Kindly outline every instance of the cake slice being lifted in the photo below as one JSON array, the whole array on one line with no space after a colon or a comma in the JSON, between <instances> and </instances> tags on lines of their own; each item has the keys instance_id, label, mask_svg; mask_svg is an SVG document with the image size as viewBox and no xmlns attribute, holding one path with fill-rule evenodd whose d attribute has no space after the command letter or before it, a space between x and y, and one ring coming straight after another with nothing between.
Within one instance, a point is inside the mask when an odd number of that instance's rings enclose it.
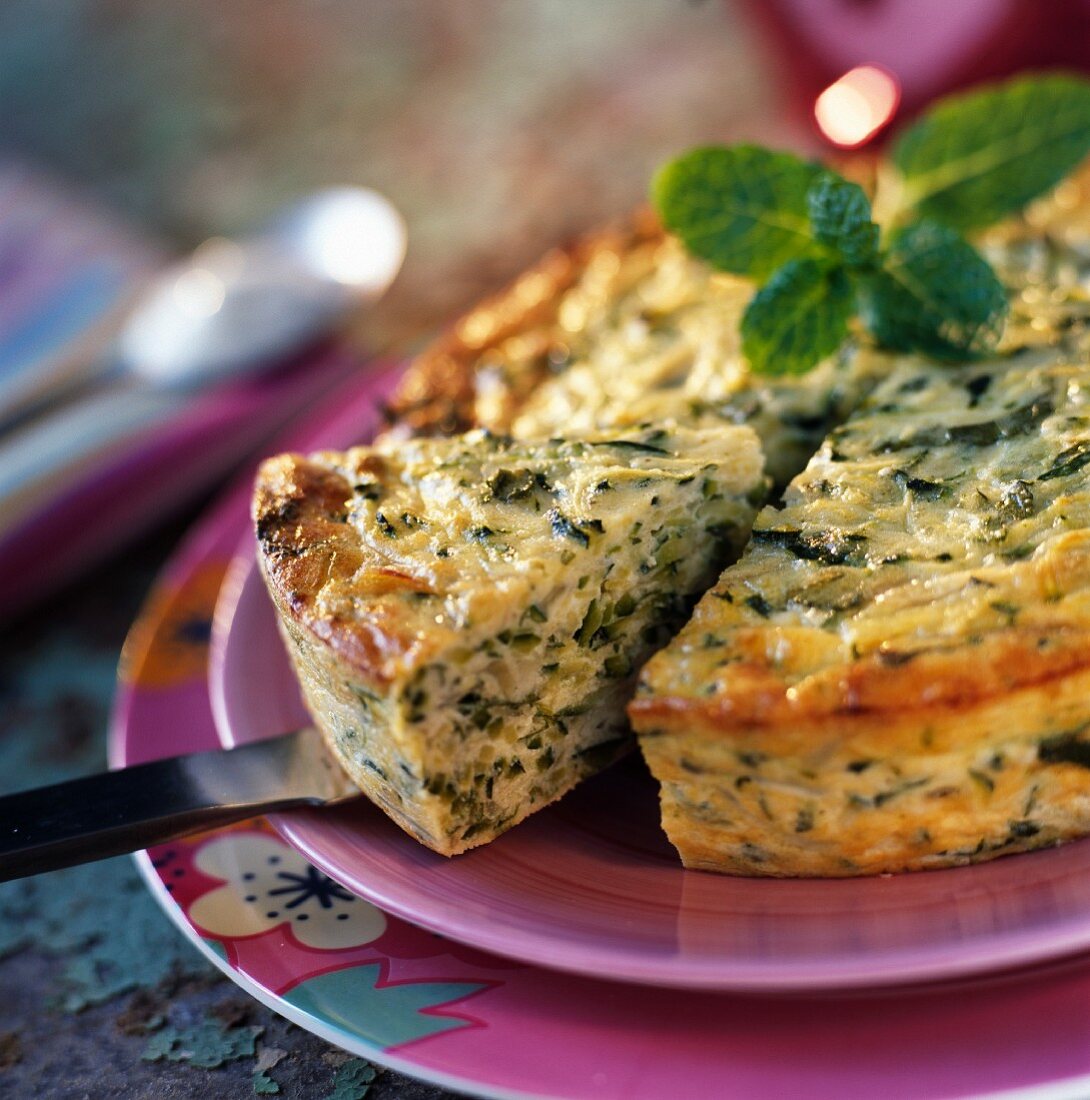
<instances>
[{"instance_id":1,"label":"cake slice being lifted","mask_svg":"<svg viewBox=\"0 0 1090 1100\"><path fill-rule=\"evenodd\" d=\"M410 834L448 856L492 839L618 756L630 744L624 712L635 668L683 622L693 602L743 544L765 486L758 438L745 426L702 429L633 428L567 440L517 441L480 431L452 438L410 440L311 456L285 455L266 461L259 474L254 506L261 567L310 711L337 757L359 786Z\"/></svg>"}]
</instances>

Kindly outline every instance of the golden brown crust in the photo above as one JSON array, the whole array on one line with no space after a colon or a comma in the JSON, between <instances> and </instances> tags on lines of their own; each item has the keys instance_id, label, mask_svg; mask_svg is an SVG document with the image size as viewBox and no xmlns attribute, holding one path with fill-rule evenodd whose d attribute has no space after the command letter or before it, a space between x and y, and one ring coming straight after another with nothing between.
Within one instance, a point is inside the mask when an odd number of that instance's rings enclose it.
<instances>
[{"instance_id":1,"label":"golden brown crust","mask_svg":"<svg viewBox=\"0 0 1090 1100\"><path fill-rule=\"evenodd\" d=\"M561 343L556 328L558 311L564 292L574 284L594 258L606 252L623 253L638 245L661 240L665 234L651 210L641 207L623 224L588 234L567 246L552 249L527 271L459 319L411 363L391 401L388 412L396 431L412 434L451 434L475 426L476 374L481 362L507 341L517 337L530 341L537 367L520 380L515 398L527 396L549 373L549 352Z\"/></svg>"},{"instance_id":2,"label":"golden brown crust","mask_svg":"<svg viewBox=\"0 0 1090 1100\"><path fill-rule=\"evenodd\" d=\"M380 686L394 679L396 665L416 641L401 628L394 601L384 601L380 597L422 588L420 579L387 567L362 570L363 556L357 535L345 521L345 508L353 489L339 473L299 455L286 453L264 462L259 470L253 504L253 516L260 545L259 559L268 587L283 619L319 638L360 677ZM324 613L317 605L323 589L350 582L359 596L376 596L366 619Z\"/></svg>"},{"instance_id":3,"label":"golden brown crust","mask_svg":"<svg viewBox=\"0 0 1090 1100\"><path fill-rule=\"evenodd\" d=\"M900 666L878 654L820 672L793 687L766 662L739 663L732 668L731 694L708 698L663 695L636 699L629 707L630 716L640 724L716 732L730 729L740 722L771 726L795 721L894 711L901 715L910 710L920 713L922 719L944 708L952 710L1090 667L1090 629L1031 630L1014 628L982 640L972 648L954 644L948 650L925 653Z\"/></svg>"},{"instance_id":4,"label":"golden brown crust","mask_svg":"<svg viewBox=\"0 0 1090 1100\"><path fill-rule=\"evenodd\" d=\"M930 586L908 586L884 593L884 605L894 604L901 590L914 604L921 600L920 588L930 596L930 606L921 608L907 637L887 622L883 641L867 653L846 645L835 632L819 632L800 624L729 626L747 613L709 597L697 612L682 638L707 630L730 630L733 661L708 672L708 680L687 691L670 682L672 667L664 655L655 659L646 671L655 693L638 697L628 709L635 723L713 733L741 724L771 726L863 714L919 712L921 722L935 709L963 707L1090 668L1090 625L1086 606L1090 585L1090 531L1072 531L1054 538L1028 561L981 568L934 579ZM962 597L976 590L986 593L986 619L965 601L957 630L942 595L954 593ZM1016 622L1000 625L1008 599L1020 608Z\"/></svg>"}]
</instances>

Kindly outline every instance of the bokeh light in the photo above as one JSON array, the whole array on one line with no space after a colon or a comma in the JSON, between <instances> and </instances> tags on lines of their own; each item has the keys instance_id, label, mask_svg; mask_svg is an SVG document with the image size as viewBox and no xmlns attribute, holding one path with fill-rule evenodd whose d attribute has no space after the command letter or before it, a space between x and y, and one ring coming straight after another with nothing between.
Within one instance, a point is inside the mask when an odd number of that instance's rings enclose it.
<instances>
[{"instance_id":1,"label":"bokeh light","mask_svg":"<svg viewBox=\"0 0 1090 1100\"><path fill-rule=\"evenodd\" d=\"M823 136L836 145L847 148L858 147L874 136L895 115L900 99L900 89L897 81L888 71L872 65L862 65L851 69L820 93L814 104L814 117Z\"/></svg>"}]
</instances>

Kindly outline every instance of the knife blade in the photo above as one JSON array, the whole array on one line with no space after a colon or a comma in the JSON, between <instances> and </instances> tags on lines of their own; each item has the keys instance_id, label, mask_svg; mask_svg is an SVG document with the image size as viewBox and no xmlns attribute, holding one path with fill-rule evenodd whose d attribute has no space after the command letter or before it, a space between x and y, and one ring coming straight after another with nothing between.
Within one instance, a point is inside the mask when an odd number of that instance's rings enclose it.
<instances>
[{"instance_id":1,"label":"knife blade","mask_svg":"<svg viewBox=\"0 0 1090 1100\"><path fill-rule=\"evenodd\" d=\"M232 749L215 750L169 758L0 797L0 882L134 851L247 818L303 806L331 805L361 794L327 753L318 730L309 728Z\"/></svg>"}]
</instances>

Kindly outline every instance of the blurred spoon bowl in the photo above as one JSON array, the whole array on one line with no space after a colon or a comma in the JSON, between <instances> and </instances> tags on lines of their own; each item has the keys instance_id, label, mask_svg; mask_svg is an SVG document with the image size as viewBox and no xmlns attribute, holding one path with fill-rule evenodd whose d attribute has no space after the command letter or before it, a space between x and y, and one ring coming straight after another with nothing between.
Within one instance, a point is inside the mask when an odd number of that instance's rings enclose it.
<instances>
[{"instance_id":1,"label":"blurred spoon bowl","mask_svg":"<svg viewBox=\"0 0 1090 1100\"><path fill-rule=\"evenodd\" d=\"M255 235L238 241L214 237L161 275L139 300L119 335L116 349L124 370L157 386L186 388L275 367L284 357L332 328L358 306L381 295L399 271L406 249L406 225L395 207L379 193L358 187L337 187L310 195L274 219Z\"/></svg>"}]
</instances>

